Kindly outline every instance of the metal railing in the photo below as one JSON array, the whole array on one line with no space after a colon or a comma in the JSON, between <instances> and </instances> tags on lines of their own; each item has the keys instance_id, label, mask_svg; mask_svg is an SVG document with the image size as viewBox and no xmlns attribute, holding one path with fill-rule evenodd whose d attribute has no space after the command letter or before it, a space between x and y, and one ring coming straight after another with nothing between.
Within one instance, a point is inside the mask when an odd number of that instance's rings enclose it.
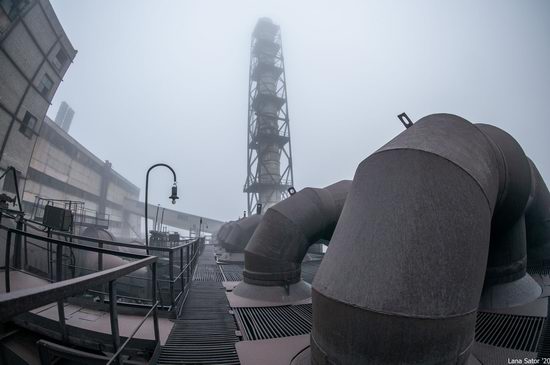
<instances>
[{"instance_id":1,"label":"metal railing","mask_svg":"<svg viewBox=\"0 0 550 365\"><path fill-rule=\"evenodd\" d=\"M25 219L20 215L14 215L0 210L0 217L9 218L17 228L7 227L0 223L0 231L5 237L4 268L6 294L0 294L0 323L11 319L17 315L50 303L57 302L59 336L65 343L69 342L69 332L65 324L64 301L75 302L86 307L90 303L91 307L107 307L110 314L113 348L115 353L108 363L121 363L121 354L141 327L149 317L154 316L155 346L151 358L155 360L161 350L158 329L158 316L161 311L175 313L183 307L192 279L197 260L204 243L204 238L188 239L170 243L171 247L149 246L149 251L156 255L146 256L147 247L138 244L119 242L75 235L49 229L40 222ZM118 309L135 314L137 305L139 313L147 312L139 324L121 346L118 330ZM51 283L39 288L18 290L13 293L10 273L14 270L41 277ZM41 345L41 356L49 352L57 357L61 347L67 349L64 356L68 359L77 358L83 354L76 355L67 347L60 345L55 346ZM91 267L78 267L78 261L68 262L74 251L79 251L85 259L96 258ZM140 281L135 295L125 295L124 290L128 280ZM118 258L119 266L104 268L104 259L107 256ZM37 256L41 258L43 272L31 266L37 262L32 262ZM151 266L150 275L144 275L141 269ZM125 249L138 250L134 253L119 251ZM138 260L127 263L121 259ZM81 269L78 274L83 276L78 276L75 268ZM34 248L28 252L27 247Z\"/></svg>"},{"instance_id":2,"label":"metal railing","mask_svg":"<svg viewBox=\"0 0 550 365\"><path fill-rule=\"evenodd\" d=\"M76 243L63 241L49 237L45 237L0 225L0 230L6 231L5 274L6 293L0 296L0 323L10 320L17 315L53 302L57 302L59 328L63 342L68 342L68 331L65 323L64 300L98 286L108 284L109 309L111 329L114 354L108 362L122 364L121 353L149 317L153 316L154 333L156 346L150 359L155 360L160 350L160 339L158 321L157 280L157 257L109 250L104 248L83 245ZM98 272L66 280L62 280L40 287L10 291L10 271L11 238L15 235L41 240L56 246L56 279L62 279L62 261L60 256L64 247L93 252L100 254L108 254L136 260L123 265ZM149 265L151 266L151 296L152 304L150 309L142 320L123 344L120 344L117 304L117 291L116 280Z\"/></svg>"},{"instance_id":3,"label":"metal railing","mask_svg":"<svg viewBox=\"0 0 550 365\"><path fill-rule=\"evenodd\" d=\"M159 287L161 304L161 308L166 309L170 311L175 309L177 304L181 304L180 300L184 298L189 288L188 285L192 279L192 274L200 251L200 247L204 242L204 237L200 237L193 240L181 240L178 242L173 242L173 247L149 246L148 250L151 254L160 258L159 265L159 271L163 271L167 279L158 278L158 283L168 284L166 290L168 295L169 305L164 305L162 295L165 288ZM99 248L104 248L105 245L127 248L138 250L147 251L147 247L137 244L105 240L81 236L77 236L63 232L51 232L58 236L74 240L97 243ZM98 254L97 271L103 270L103 254ZM179 271L175 272L176 264L179 268ZM176 289L179 281L179 289ZM162 259L168 259L168 263L167 261Z\"/></svg>"},{"instance_id":4,"label":"metal railing","mask_svg":"<svg viewBox=\"0 0 550 365\"><path fill-rule=\"evenodd\" d=\"M157 289L160 310L174 311L183 304L183 300L187 294L201 246L204 242L204 237L192 239L185 239L175 242L171 242L172 247L154 246L149 246L149 253L159 257L157 279ZM20 218L17 222L17 229L12 233L15 237L17 251L14 255L14 268L37 272L27 261L28 252L27 247L31 246L38 249L44 250L47 258L47 264L42 275L45 275L47 280L54 282L53 278L63 277L68 272L61 270L59 277L53 268L68 257L54 249L53 245L41 235L47 233L48 237L63 239L68 243L74 242L91 244L98 248L130 249L146 255L147 247L139 244L113 241L76 235L65 232L50 230L40 222ZM151 285L147 277L132 276L128 275L121 288L129 287L129 292L118 296L126 300L126 304L148 302L150 300L139 295L132 295L132 291L139 294L143 293L142 289ZM87 273L104 270L104 253L98 252L96 267L86 267L72 263L60 264L64 267L69 268L73 273L77 270ZM101 288L101 290L89 290L89 292L99 296L100 302L106 304L107 288ZM109 255L124 257L120 251L109 251ZM33 229L40 234L29 234L28 229Z\"/></svg>"}]
</instances>

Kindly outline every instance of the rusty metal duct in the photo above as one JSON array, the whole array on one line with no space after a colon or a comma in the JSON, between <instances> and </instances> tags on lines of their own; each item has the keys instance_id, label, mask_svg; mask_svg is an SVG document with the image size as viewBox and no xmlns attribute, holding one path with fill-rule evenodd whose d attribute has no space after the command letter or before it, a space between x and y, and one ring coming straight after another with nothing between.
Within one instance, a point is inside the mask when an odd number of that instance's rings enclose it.
<instances>
[{"instance_id":1,"label":"rusty metal duct","mask_svg":"<svg viewBox=\"0 0 550 365\"><path fill-rule=\"evenodd\" d=\"M231 231L230 231L225 238L224 243L224 248L229 252L243 252L246 246L260 222L262 219L262 215L256 214L251 216L241 219L233 223Z\"/></svg>"},{"instance_id":2,"label":"rusty metal duct","mask_svg":"<svg viewBox=\"0 0 550 365\"><path fill-rule=\"evenodd\" d=\"M301 274L301 263L310 245L321 239L330 239L339 217L352 182L346 179L322 189L312 188L306 188L268 209L245 249L245 256L244 283L263 286L285 286L299 282Z\"/></svg>"},{"instance_id":3,"label":"rusty metal duct","mask_svg":"<svg viewBox=\"0 0 550 365\"><path fill-rule=\"evenodd\" d=\"M330 248L321 264L312 286L313 326L311 337L312 364L354 363L377 364L403 363L418 364L463 364L467 362L473 342L476 314L482 295L493 286L515 283L519 286L508 286L507 291L526 290L528 298L540 291L531 280L525 281L525 224L523 215L531 190L531 174L527 157L513 138L497 128L485 125L474 125L456 115L436 114L423 118L362 162L357 169L347 200L330 243Z\"/></svg>"}]
</instances>

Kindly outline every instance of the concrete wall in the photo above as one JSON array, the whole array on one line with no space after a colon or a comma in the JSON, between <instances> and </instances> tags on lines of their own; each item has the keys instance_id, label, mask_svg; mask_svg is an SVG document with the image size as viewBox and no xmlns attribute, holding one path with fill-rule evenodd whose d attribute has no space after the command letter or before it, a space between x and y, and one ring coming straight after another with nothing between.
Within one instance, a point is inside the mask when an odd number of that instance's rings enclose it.
<instances>
[{"instance_id":1,"label":"concrete wall","mask_svg":"<svg viewBox=\"0 0 550 365\"><path fill-rule=\"evenodd\" d=\"M14 167L21 173L20 188L24 187L31 155L49 105L63 77L75 56L76 52L62 28L48 0L32 0L10 19L5 8L0 6L0 170L5 170L9 165ZM0 181L0 190L5 185Z\"/></svg>"},{"instance_id":2,"label":"concrete wall","mask_svg":"<svg viewBox=\"0 0 550 365\"><path fill-rule=\"evenodd\" d=\"M50 119L46 117L43 123L42 129L34 150L28 171L28 178L23 196L23 200L29 212L37 198L79 201L84 202L85 208L101 214L108 214L110 220L109 229L117 238L136 238L140 231L140 217L132 213L126 205L129 199L135 200L139 199L139 189L111 168L111 164L98 158L85 148Z\"/></svg>"}]
</instances>

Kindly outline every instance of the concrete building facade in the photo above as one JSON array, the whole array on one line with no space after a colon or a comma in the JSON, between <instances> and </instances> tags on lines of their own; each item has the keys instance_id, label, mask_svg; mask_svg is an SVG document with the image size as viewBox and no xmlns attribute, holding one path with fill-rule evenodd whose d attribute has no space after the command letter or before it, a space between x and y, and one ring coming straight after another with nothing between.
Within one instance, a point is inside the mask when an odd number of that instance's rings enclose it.
<instances>
[{"instance_id":1,"label":"concrete building facade","mask_svg":"<svg viewBox=\"0 0 550 365\"><path fill-rule=\"evenodd\" d=\"M108 219L109 231L118 238L129 239L138 238L141 234L141 215L133 213L128 206L128 202L139 200L139 188L112 169L111 162L101 160L78 142L47 116L44 120L28 169L23 201L25 211L32 212L37 201L37 197L47 199L67 200L83 202L88 218L98 217L102 219Z\"/></svg>"},{"instance_id":2,"label":"concrete building facade","mask_svg":"<svg viewBox=\"0 0 550 365\"><path fill-rule=\"evenodd\" d=\"M75 50L66 35L49 1L45 0L0 0L0 170L4 171L11 165L18 171L20 189L25 185L30 160L41 129L44 118L57 89L76 54ZM5 189L6 179L0 185L0 189Z\"/></svg>"}]
</instances>

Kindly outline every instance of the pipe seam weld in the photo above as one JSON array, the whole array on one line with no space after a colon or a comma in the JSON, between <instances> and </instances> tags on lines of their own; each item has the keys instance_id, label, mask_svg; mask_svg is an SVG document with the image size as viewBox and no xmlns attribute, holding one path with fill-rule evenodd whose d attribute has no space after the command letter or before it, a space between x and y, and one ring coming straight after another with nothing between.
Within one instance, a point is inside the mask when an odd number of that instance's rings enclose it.
<instances>
[{"instance_id":1,"label":"pipe seam weld","mask_svg":"<svg viewBox=\"0 0 550 365\"><path fill-rule=\"evenodd\" d=\"M456 162L450 159L435 152L421 149L408 147L404 148L400 148L396 147L397 148L392 148L381 150L375 152L370 156L381 154L385 152L402 150L403 151L410 150L417 151L436 156L452 164L457 167L464 172L474 180L479 187L482 192L484 196L491 213L496 209L492 205L490 199L487 194L481 182L471 173L463 167Z\"/></svg>"}]
</instances>

